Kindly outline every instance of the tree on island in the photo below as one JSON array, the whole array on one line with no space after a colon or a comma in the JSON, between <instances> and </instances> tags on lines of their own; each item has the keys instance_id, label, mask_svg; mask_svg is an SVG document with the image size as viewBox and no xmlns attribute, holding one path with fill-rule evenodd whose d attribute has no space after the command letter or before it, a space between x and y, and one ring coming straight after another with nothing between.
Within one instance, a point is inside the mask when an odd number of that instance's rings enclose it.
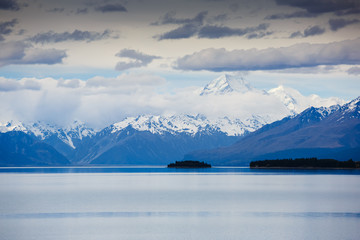
<instances>
[{"instance_id":1,"label":"tree on island","mask_svg":"<svg viewBox=\"0 0 360 240\"><path fill-rule=\"evenodd\" d=\"M187 160L185 161L176 161L175 163L171 163L166 167L171 168L211 168L211 165L207 163L203 162Z\"/></svg>"}]
</instances>

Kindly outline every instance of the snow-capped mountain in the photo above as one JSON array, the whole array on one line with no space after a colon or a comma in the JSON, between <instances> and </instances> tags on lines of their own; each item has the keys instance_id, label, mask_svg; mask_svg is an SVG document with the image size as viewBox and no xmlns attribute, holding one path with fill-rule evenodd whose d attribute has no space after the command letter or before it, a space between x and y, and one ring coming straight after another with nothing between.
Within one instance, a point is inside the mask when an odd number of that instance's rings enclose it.
<instances>
[{"instance_id":1,"label":"snow-capped mountain","mask_svg":"<svg viewBox=\"0 0 360 240\"><path fill-rule=\"evenodd\" d=\"M315 107L329 107L333 105L342 105L346 102L343 100L335 97L327 98L322 98L315 94L308 96L303 95L298 91L294 89L281 85L277 87L269 90L267 94L272 95L279 99L290 111L293 115L301 112L307 108L312 106Z\"/></svg>"},{"instance_id":2,"label":"snow-capped mountain","mask_svg":"<svg viewBox=\"0 0 360 240\"><path fill-rule=\"evenodd\" d=\"M13 120L5 123L0 123L0 132L4 133L11 131L18 131L26 133L34 136L40 140L46 140L52 137L56 137L69 146L74 149L76 148L74 141L81 140L86 137L92 137L96 132L92 129L88 127L83 123L79 121L75 121L70 125L64 128L52 124L41 122L29 123L25 123L18 121Z\"/></svg>"},{"instance_id":3,"label":"snow-capped mountain","mask_svg":"<svg viewBox=\"0 0 360 240\"><path fill-rule=\"evenodd\" d=\"M272 96L279 100L281 105L285 106L288 110L288 115L292 115L297 114L309 107L329 107L333 105L341 105L346 104L344 100L335 97L327 98L322 98L315 94L305 96L295 89L281 85L267 91L255 88L240 75L230 75L224 74L212 81L203 88L197 90L197 93L202 96L213 95L219 96L223 95L232 94L244 95L250 93L254 96L258 96L259 99L268 98L270 102ZM282 116L278 119L274 119L273 117L261 115L261 117L269 119L271 122L286 116Z\"/></svg>"},{"instance_id":4,"label":"snow-capped mountain","mask_svg":"<svg viewBox=\"0 0 360 240\"><path fill-rule=\"evenodd\" d=\"M330 158L341 160L347 160L352 159L360 162L360 97L359 97L342 106L333 106L328 108L322 107L319 108L311 107L307 109L295 116L290 116L281 120L265 126L256 131L249 134L231 146L203 151L196 151L184 157L190 159L209 162L218 165L248 165L251 160L272 159L297 158L309 157Z\"/></svg>"},{"instance_id":5,"label":"snow-capped mountain","mask_svg":"<svg viewBox=\"0 0 360 240\"><path fill-rule=\"evenodd\" d=\"M345 104L340 108L342 112L342 118L340 119L343 119L343 117L354 118L360 119L360 97L357 98L346 104Z\"/></svg>"},{"instance_id":6,"label":"snow-capped mountain","mask_svg":"<svg viewBox=\"0 0 360 240\"><path fill-rule=\"evenodd\" d=\"M217 78L212 81L203 88L199 90L199 94L202 96L203 95L213 94L218 95L222 95L233 92L244 93L251 91L254 91L254 88L246 81L245 81L243 77L238 75L232 76L233 75L224 74Z\"/></svg>"},{"instance_id":7,"label":"snow-capped mountain","mask_svg":"<svg viewBox=\"0 0 360 240\"><path fill-rule=\"evenodd\" d=\"M112 129L112 133L120 131L130 126L134 129L140 131L148 131L154 134L159 134L161 135L166 133L175 134L183 133L191 135L202 133L208 134L212 132L217 131L224 133L229 136L241 136L248 132L252 132L267 123L265 120L258 116L253 116L252 118L242 121L239 119L231 119L227 117L223 117L212 119L207 118L202 115L193 116L187 115L159 116L147 115L136 117L129 117L120 122L113 124Z\"/></svg>"},{"instance_id":8,"label":"snow-capped mountain","mask_svg":"<svg viewBox=\"0 0 360 240\"><path fill-rule=\"evenodd\" d=\"M200 114L194 116L185 114L163 115L145 115L128 117L98 131L88 127L84 123L77 121L66 127L61 127L43 122L25 123L18 121L11 121L0 124L0 133L17 132L22 132L36 141L54 148L59 154L64 156L73 164L163 164L175 160L181 160L184 154L196 150L227 146L237 141L248 134L257 130L265 125L281 119L287 116L291 119L296 117L296 113L300 112L309 106L319 106L315 113L319 121L341 108L342 100L335 98L323 99L316 95L304 96L296 90L282 86L266 91L254 88L240 76L223 75L209 83L203 88L198 90L195 94L197 98L204 102L221 101L225 98L225 103L231 106L235 114L233 116L212 114L208 115ZM352 102L347 109L358 109L357 105ZM241 111L247 111L244 115ZM338 104L329 108L333 104Z\"/></svg>"}]
</instances>

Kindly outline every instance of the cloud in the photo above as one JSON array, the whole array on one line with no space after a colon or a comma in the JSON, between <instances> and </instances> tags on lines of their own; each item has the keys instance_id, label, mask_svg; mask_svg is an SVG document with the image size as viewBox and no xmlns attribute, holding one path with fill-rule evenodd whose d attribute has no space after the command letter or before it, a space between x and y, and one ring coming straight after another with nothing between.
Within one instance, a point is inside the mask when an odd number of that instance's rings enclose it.
<instances>
[{"instance_id":1,"label":"cloud","mask_svg":"<svg viewBox=\"0 0 360 240\"><path fill-rule=\"evenodd\" d=\"M127 10L122 4L118 3L113 3L115 4L106 4L95 7L95 10L98 11L105 13L108 12L127 12Z\"/></svg>"},{"instance_id":2,"label":"cloud","mask_svg":"<svg viewBox=\"0 0 360 240\"><path fill-rule=\"evenodd\" d=\"M360 67L351 67L353 68L349 68L347 71L348 74L353 75L360 75Z\"/></svg>"},{"instance_id":3,"label":"cloud","mask_svg":"<svg viewBox=\"0 0 360 240\"><path fill-rule=\"evenodd\" d=\"M0 0L0 9L3 10L9 10L16 11L20 10L20 8L17 2L18 1L10 0Z\"/></svg>"},{"instance_id":4,"label":"cloud","mask_svg":"<svg viewBox=\"0 0 360 240\"><path fill-rule=\"evenodd\" d=\"M46 11L49 12L56 13L60 13L64 12L65 8L53 8Z\"/></svg>"},{"instance_id":5,"label":"cloud","mask_svg":"<svg viewBox=\"0 0 360 240\"><path fill-rule=\"evenodd\" d=\"M345 27L349 25L359 23L360 21L359 19L351 19L353 20L347 19L330 19L329 21L330 29L333 31L337 31L337 30Z\"/></svg>"},{"instance_id":6,"label":"cloud","mask_svg":"<svg viewBox=\"0 0 360 240\"><path fill-rule=\"evenodd\" d=\"M76 10L76 14L87 14L88 12L88 8L79 8Z\"/></svg>"},{"instance_id":7,"label":"cloud","mask_svg":"<svg viewBox=\"0 0 360 240\"><path fill-rule=\"evenodd\" d=\"M248 40L249 39L257 39L264 38L266 36L274 34L272 33L274 32L266 31L268 32L263 32L251 33L246 36Z\"/></svg>"},{"instance_id":8,"label":"cloud","mask_svg":"<svg viewBox=\"0 0 360 240\"><path fill-rule=\"evenodd\" d=\"M180 27L155 37L156 38L158 38L158 40L171 39L180 39L189 38L193 36L198 33L199 26L195 24L186 24Z\"/></svg>"},{"instance_id":9,"label":"cloud","mask_svg":"<svg viewBox=\"0 0 360 240\"><path fill-rule=\"evenodd\" d=\"M355 14L360 14L360 7L359 7L357 8L356 8L345 10L336 11L335 14L335 15L340 16L350 15Z\"/></svg>"},{"instance_id":10,"label":"cloud","mask_svg":"<svg viewBox=\"0 0 360 240\"><path fill-rule=\"evenodd\" d=\"M13 32L14 25L15 26L18 22L18 20L16 19L12 19L14 20L4 22L0 22L0 41L3 41L4 39L3 35L8 35Z\"/></svg>"},{"instance_id":11,"label":"cloud","mask_svg":"<svg viewBox=\"0 0 360 240\"><path fill-rule=\"evenodd\" d=\"M360 6L360 2L357 0L276 0L277 5L287 5L289 6L301 8L306 10L307 12L311 13L315 13L319 14L324 13L331 12L346 11L351 10Z\"/></svg>"},{"instance_id":12,"label":"cloud","mask_svg":"<svg viewBox=\"0 0 360 240\"><path fill-rule=\"evenodd\" d=\"M207 21L209 24L212 24L216 22L223 22L227 20L229 20L229 18L227 14L221 14L211 17L208 18Z\"/></svg>"},{"instance_id":13,"label":"cloud","mask_svg":"<svg viewBox=\"0 0 360 240\"><path fill-rule=\"evenodd\" d=\"M41 89L41 85L37 82L31 79L20 81L12 79L8 79L1 77L0 78L0 92L5 92L23 90L39 90Z\"/></svg>"},{"instance_id":14,"label":"cloud","mask_svg":"<svg viewBox=\"0 0 360 240\"><path fill-rule=\"evenodd\" d=\"M150 63L155 59L159 59L161 57L150 55L144 54L140 52L130 49L124 49L115 55L115 56L123 58L127 58L132 60L134 61L126 62L122 61L118 62L115 68L117 70L122 71L127 69L141 67L146 66Z\"/></svg>"},{"instance_id":15,"label":"cloud","mask_svg":"<svg viewBox=\"0 0 360 240\"><path fill-rule=\"evenodd\" d=\"M44 121L61 125L71 123L75 118L91 124L99 124L101 128L120 120L129 115L136 115L155 110L161 105L162 97L156 92L156 88L165 84L165 79L156 75L142 74L122 74L114 78L96 77L87 80L65 79L58 80L51 78L36 79L34 78L26 78L18 80L8 79L0 77L0 107L0 120L4 119L9 120L13 119L23 121ZM30 91L26 89L35 89L38 91Z\"/></svg>"},{"instance_id":16,"label":"cloud","mask_svg":"<svg viewBox=\"0 0 360 240\"><path fill-rule=\"evenodd\" d=\"M310 44L308 43L296 44L289 47L276 48L240 50L227 51L224 48L218 49L211 48L202 50L178 59L176 63L175 68L183 70L192 70L196 71L200 70L217 71L231 71L254 70L269 70L293 68L306 67L312 67L322 65L330 65L347 64L352 65L360 63L360 37L359 39L336 42L325 44Z\"/></svg>"},{"instance_id":17,"label":"cloud","mask_svg":"<svg viewBox=\"0 0 360 240\"><path fill-rule=\"evenodd\" d=\"M64 79L58 80L50 78L38 79L24 79L18 80L0 79L0 88L3 81L19 86L30 80L42 87L36 91L26 91L7 86L15 90L0 92L0 120L11 118L22 121L36 121L40 120L61 125L70 123L75 119L85 122L93 126L102 128L119 121L126 117L147 114L161 115L166 114L189 114L193 115L202 114L209 117L230 116L245 119L253 114L278 114L283 111L284 116L288 113L285 107L275 97L254 92L242 94L212 95L200 96L194 87L179 90L172 94L160 93L156 90L167 82L164 78L155 75L131 73L133 74L122 74L114 78L96 77L83 81L79 80L79 87L64 87L60 84L73 82L73 79ZM233 104L246 102L248 104Z\"/></svg>"},{"instance_id":18,"label":"cloud","mask_svg":"<svg viewBox=\"0 0 360 240\"><path fill-rule=\"evenodd\" d=\"M295 11L297 12L289 13L282 13L270 15L265 17L266 20L279 20L295 18L310 18L317 17L319 14L307 12L308 11Z\"/></svg>"},{"instance_id":19,"label":"cloud","mask_svg":"<svg viewBox=\"0 0 360 240\"><path fill-rule=\"evenodd\" d=\"M325 33L325 28L321 28L320 26L313 26L311 27L307 27L309 28L305 29L303 33L299 31L295 32L290 35L290 38L295 38L300 37L305 38L311 36L321 35L321 34Z\"/></svg>"},{"instance_id":20,"label":"cloud","mask_svg":"<svg viewBox=\"0 0 360 240\"><path fill-rule=\"evenodd\" d=\"M0 53L0 67L7 65L14 64L45 64L49 65L53 64L62 63L63 58L67 57L66 50L49 49L45 49L33 48L31 44L26 43L19 41L14 41L12 42L0 43L0 49L3 49Z\"/></svg>"},{"instance_id":21,"label":"cloud","mask_svg":"<svg viewBox=\"0 0 360 240\"><path fill-rule=\"evenodd\" d=\"M198 13L194 18L176 18L174 17L176 13L174 12L170 12L166 14L157 22L150 24L153 25L161 25L174 24L183 25L181 26L168 32L153 37L159 39L157 40L172 39L179 39L188 38L193 36L198 32L199 28L203 25L205 17L208 13L206 11Z\"/></svg>"},{"instance_id":22,"label":"cloud","mask_svg":"<svg viewBox=\"0 0 360 240\"><path fill-rule=\"evenodd\" d=\"M159 21L150 24L153 25L157 25L176 24L189 24L202 25L206 16L207 16L208 12L206 11L201 12L197 14L194 18L175 18L176 12L174 11L166 13L163 17L161 17Z\"/></svg>"},{"instance_id":23,"label":"cloud","mask_svg":"<svg viewBox=\"0 0 360 240\"><path fill-rule=\"evenodd\" d=\"M159 40L172 39L180 39L189 38L195 36L199 38L207 38L212 39L235 36L243 36L249 34L251 34L250 38L260 38L272 34L269 32L265 33L252 34L256 32L266 30L269 26L269 24L262 23L255 27L239 28L231 28L226 26L210 25L204 25L205 19L208 13L205 11L199 13L193 18L175 18L175 12L168 13L157 22L151 24L156 25L177 24L182 26L159 35L153 37ZM208 23L212 23L218 21L223 21L228 18L226 14L222 14L211 18L206 19Z\"/></svg>"},{"instance_id":24,"label":"cloud","mask_svg":"<svg viewBox=\"0 0 360 240\"><path fill-rule=\"evenodd\" d=\"M105 87L110 89L117 88L123 88L127 90L130 88L134 91L140 87L151 87L151 88L165 84L165 79L161 77L153 75L145 74L136 74L130 73L128 74L124 74L120 75L115 78L108 78L99 76L91 78L86 81L86 87L92 88L96 88Z\"/></svg>"},{"instance_id":25,"label":"cloud","mask_svg":"<svg viewBox=\"0 0 360 240\"><path fill-rule=\"evenodd\" d=\"M324 33L325 31L325 29L320 27L321 26L312 26L314 27L310 27L304 30L304 37L314 36L316 35L320 35Z\"/></svg>"},{"instance_id":26,"label":"cloud","mask_svg":"<svg viewBox=\"0 0 360 240\"><path fill-rule=\"evenodd\" d=\"M256 32L257 31L266 30L269 26L269 24L261 24L255 27L239 28L231 28L224 26L212 26L208 25L201 28L198 33L198 37L201 38L218 38L236 36L243 36L247 34Z\"/></svg>"},{"instance_id":27,"label":"cloud","mask_svg":"<svg viewBox=\"0 0 360 240\"><path fill-rule=\"evenodd\" d=\"M83 31L79 30L73 30L75 31L71 32L56 33L52 31L37 34L32 37L31 36L28 40L35 43L43 43L41 44L49 43L53 43L69 41L84 41L88 42L100 40L104 39L113 38L111 35L112 32L109 30L104 30L104 32Z\"/></svg>"},{"instance_id":28,"label":"cloud","mask_svg":"<svg viewBox=\"0 0 360 240\"><path fill-rule=\"evenodd\" d=\"M25 56L18 62L14 62L17 64L44 64L51 65L55 64L62 63L63 58L67 57L65 50L51 49L50 49L29 48L26 52Z\"/></svg>"},{"instance_id":29,"label":"cloud","mask_svg":"<svg viewBox=\"0 0 360 240\"><path fill-rule=\"evenodd\" d=\"M81 83L79 79L69 79L65 80L63 79L59 79L57 85L58 87L71 88L78 88L80 87L80 83Z\"/></svg>"}]
</instances>

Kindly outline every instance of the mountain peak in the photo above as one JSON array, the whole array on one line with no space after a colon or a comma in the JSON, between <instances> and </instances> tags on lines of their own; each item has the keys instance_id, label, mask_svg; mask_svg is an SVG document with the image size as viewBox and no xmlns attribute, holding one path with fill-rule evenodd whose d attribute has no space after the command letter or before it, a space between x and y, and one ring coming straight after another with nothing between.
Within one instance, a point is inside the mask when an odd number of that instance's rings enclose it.
<instances>
[{"instance_id":1,"label":"mountain peak","mask_svg":"<svg viewBox=\"0 0 360 240\"><path fill-rule=\"evenodd\" d=\"M342 110L344 115L347 115L351 117L352 118L360 118L360 96L355 99L342 106Z\"/></svg>"},{"instance_id":2,"label":"mountain peak","mask_svg":"<svg viewBox=\"0 0 360 240\"><path fill-rule=\"evenodd\" d=\"M220 95L225 94L230 92L234 92L245 93L249 91L252 91L253 89L248 82L244 80L242 76L236 75L232 75L224 74L217 78L212 81L208 84L201 90L200 95L206 95L211 94Z\"/></svg>"}]
</instances>

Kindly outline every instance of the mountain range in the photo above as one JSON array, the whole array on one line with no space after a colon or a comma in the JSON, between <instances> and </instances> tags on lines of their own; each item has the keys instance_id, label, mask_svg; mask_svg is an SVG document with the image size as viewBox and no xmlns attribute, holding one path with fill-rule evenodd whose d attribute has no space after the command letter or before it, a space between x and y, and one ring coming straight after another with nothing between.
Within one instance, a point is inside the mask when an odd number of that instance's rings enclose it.
<instances>
[{"instance_id":1,"label":"mountain range","mask_svg":"<svg viewBox=\"0 0 360 240\"><path fill-rule=\"evenodd\" d=\"M342 106L336 105L327 108L323 107L317 108L311 107L295 116L290 116L283 119L267 125L256 131L247 135L231 146L223 147L207 151L197 151L186 155L184 159L205 160L215 165L244 165L248 166L249 162L255 160L311 157L324 158L334 158L340 160L347 160L352 159L358 161L360 160L360 96L352 101Z\"/></svg>"},{"instance_id":2,"label":"mountain range","mask_svg":"<svg viewBox=\"0 0 360 240\"><path fill-rule=\"evenodd\" d=\"M196 94L201 97L216 96L218 100L228 96L241 96L244 100L248 94L252 96L251 100L256 102L257 97L262 100L267 99L274 104L274 109L283 109L273 114L263 113L254 114L250 112L243 114L243 118L224 116L212 117L199 114L195 116L186 114L176 115L145 115L125 118L121 121L99 130L90 128L80 121L76 121L69 126L63 127L41 122L29 123L13 120L0 125L0 138L4 143L0 153L0 164L4 166L9 165L52 165L85 164L166 164L171 161L182 159L187 153L202 149L210 149L232 145L246 137L263 126L267 127L273 125L266 125L282 118L289 119L296 119L301 111L309 107L323 107L315 109L323 109L324 114L340 107L346 102L337 98L323 99L316 95L304 96L294 89L282 86L266 91L257 89L253 87L240 76L222 75L202 88L197 90ZM227 161L225 156L224 164L239 164ZM187 156L199 158L198 154L194 153ZM247 102L236 102L235 104L247 104ZM26 158L31 151L31 160ZM222 165L221 159L215 163ZM42 151L47 153L40 157ZM44 159L45 155L48 160Z\"/></svg>"}]
</instances>

